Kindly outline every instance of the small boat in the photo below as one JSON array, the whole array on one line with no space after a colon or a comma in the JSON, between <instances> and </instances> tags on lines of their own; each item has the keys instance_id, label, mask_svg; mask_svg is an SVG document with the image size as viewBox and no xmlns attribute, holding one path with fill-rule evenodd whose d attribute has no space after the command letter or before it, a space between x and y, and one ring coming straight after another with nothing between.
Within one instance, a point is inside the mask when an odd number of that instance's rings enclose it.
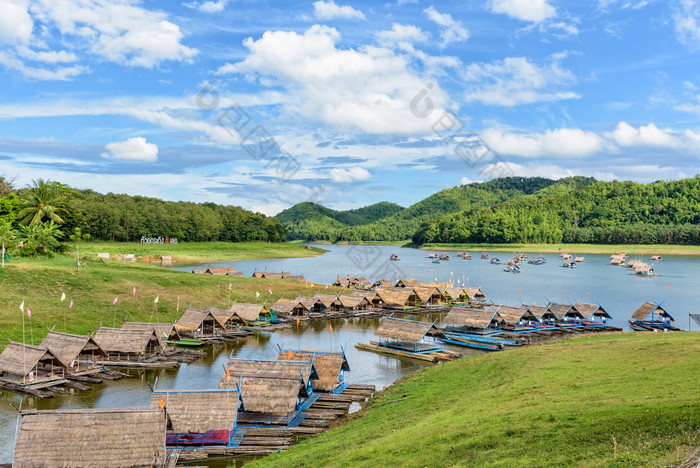
<instances>
[{"instance_id":1,"label":"small boat","mask_svg":"<svg viewBox=\"0 0 700 468\"><path fill-rule=\"evenodd\" d=\"M426 257L429 258L436 258L437 256L437 254L433 253L430 254Z\"/></svg>"},{"instance_id":2,"label":"small boat","mask_svg":"<svg viewBox=\"0 0 700 468\"><path fill-rule=\"evenodd\" d=\"M503 343L492 343L477 341L473 339L451 334L445 334L445 336L437 338L442 342L459 346L490 351L499 351L505 348L504 347Z\"/></svg>"},{"instance_id":3,"label":"small boat","mask_svg":"<svg viewBox=\"0 0 700 468\"><path fill-rule=\"evenodd\" d=\"M510 264L504 268L504 272L516 273L520 273L521 272L520 267L515 263L511 263L513 264Z\"/></svg>"},{"instance_id":4,"label":"small boat","mask_svg":"<svg viewBox=\"0 0 700 468\"><path fill-rule=\"evenodd\" d=\"M432 263L438 264L441 263L440 260L441 259L435 258L432 261Z\"/></svg>"},{"instance_id":5,"label":"small boat","mask_svg":"<svg viewBox=\"0 0 700 468\"><path fill-rule=\"evenodd\" d=\"M484 253L481 254L481 259L488 259L489 257L489 255L488 254L484 252Z\"/></svg>"},{"instance_id":6,"label":"small boat","mask_svg":"<svg viewBox=\"0 0 700 468\"><path fill-rule=\"evenodd\" d=\"M574 260L576 263L580 263L585 261L585 257L581 256L582 257L575 257Z\"/></svg>"},{"instance_id":7,"label":"small boat","mask_svg":"<svg viewBox=\"0 0 700 468\"><path fill-rule=\"evenodd\" d=\"M529 259L528 262L530 264L537 265L541 265L546 263L546 259L544 257L540 256L538 257L534 257Z\"/></svg>"},{"instance_id":8,"label":"small boat","mask_svg":"<svg viewBox=\"0 0 700 468\"><path fill-rule=\"evenodd\" d=\"M443 253L443 254L439 256L439 259L443 261L447 261L450 260L450 256L445 253Z\"/></svg>"},{"instance_id":9,"label":"small boat","mask_svg":"<svg viewBox=\"0 0 700 468\"><path fill-rule=\"evenodd\" d=\"M393 254L392 253L389 259L391 261L398 261L400 260L398 256L399 255Z\"/></svg>"},{"instance_id":10,"label":"small boat","mask_svg":"<svg viewBox=\"0 0 700 468\"><path fill-rule=\"evenodd\" d=\"M491 257L490 263L493 264L499 264L501 263L499 259L497 257L493 257L492 259Z\"/></svg>"},{"instance_id":11,"label":"small boat","mask_svg":"<svg viewBox=\"0 0 700 468\"><path fill-rule=\"evenodd\" d=\"M566 260L562 266L562 267L567 268L575 268L577 265L575 261L567 260L567 262Z\"/></svg>"},{"instance_id":12,"label":"small boat","mask_svg":"<svg viewBox=\"0 0 700 468\"><path fill-rule=\"evenodd\" d=\"M175 346L197 347L206 344L206 342L198 340L190 339L186 338L182 338L179 340L169 340L168 339L167 344L177 345Z\"/></svg>"},{"instance_id":13,"label":"small boat","mask_svg":"<svg viewBox=\"0 0 700 468\"><path fill-rule=\"evenodd\" d=\"M472 260L472 256L468 253L465 253L463 256L464 259L467 260Z\"/></svg>"},{"instance_id":14,"label":"small boat","mask_svg":"<svg viewBox=\"0 0 700 468\"><path fill-rule=\"evenodd\" d=\"M646 266L635 270L636 275L645 276L657 276L653 268L654 267L649 267L648 265Z\"/></svg>"},{"instance_id":15,"label":"small boat","mask_svg":"<svg viewBox=\"0 0 700 468\"><path fill-rule=\"evenodd\" d=\"M676 327L672 326L668 322L650 321L635 320L631 320L628 322L631 329L635 331L680 331L680 329Z\"/></svg>"},{"instance_id":16,"label":"small boat","mask_svg":"<svg viewBox=\"0 0 700 468\"><path fill-rule=\"evenodd\" d=\"M662 261L662 257L658 255L653 255L651 258L651 260L656 261Z\"/></svg>"}]
</instances>

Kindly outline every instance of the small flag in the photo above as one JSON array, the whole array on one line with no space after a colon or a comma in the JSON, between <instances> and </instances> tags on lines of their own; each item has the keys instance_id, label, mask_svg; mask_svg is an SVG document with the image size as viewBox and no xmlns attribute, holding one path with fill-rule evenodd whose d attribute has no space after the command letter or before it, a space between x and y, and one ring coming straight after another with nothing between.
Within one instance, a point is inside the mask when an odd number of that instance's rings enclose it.
<instances>
[{"instance_id":1,"label":"small flag","mask_svg":"<svg viewBox=\"0 0 700 468\"><path fill-rule=\"evenodd\" d=\"M668 283L668 288L670 288L670 283Z\"/></svg>"},{"instance_id":2,"label":"small flag","mask_svg":"<svg viewBox=\"0 0 700 468\"><path fill-rule=\"evenodd\" d=\"M256 291L256 298L260 296L259 292Z\"/></svg>"},{"instance_id":3,"label":"small flag","mask_svg":"<svg viewBox=\"0 0 700 468\"><path fill-rule=\"evenodd\" d=\"M23 300L19 307L22 312L24 312L24 300Z\"/></svg>"},{"instance_id":4,"label":"small flag","mask_svg":"<svg viewBox=\"0 0 700 468\"><path fill-rule=\"evenodd\" d=\"M300 320L298 316L296 318L296 324L298 325L300 324Z\"/></svg>"},{"instance_id":5,"label":"small flag","mask_svg":"<svg viewBox=\"0 0 700 468\"><path fill-rule=\"evenodd\" d=\"M227 378L230 378L230 372L228 364L226 367L226 374Z\"/></svg>"},{"instance_id":6,"label":"small flag","mask_svg":"<svg viewBox=\"0 0 700 468\"><path fill-rule=\"evenodd\" d=\"M269 295L270 294L272 294L272 292L270 288L268 288Z\"/></svg>"},{"instance_id":7,"label":"small flag","mask_svg":"<svg viewBox=\"0 0 700 468\"><path fill-rule=\"evenodd\" d=\"M563 301L565 297L563 294L562 297L562 301Z\"/></svg>"},{"instance_id":8,"label":"small flag","mask_svg":"<svg viewBox=\"0 0 700 468\"><path fill-rule=\"evenodd\" d=\"M520 294L522 292L522 288L520 288L519 291Z\"/></svg>"},{"instance_id":9,"label":"small flag","mask_svg":"<svg viewBox=\"0 0 700 468\"><path fill-rule=\"evenodd\" d=\"M328 289L328 284L327 286L326 284L324 289Z\"/></svg>"},{"instance_id":10,"label":"small flag","mask_svg":"<svg viewBox=\"0 0 700 468\"><path fill-rule=\"evenodd\" d=\"M330 324L330 330L332 333L333 329L332 324Z\"/></svg>"},{"instance_id":11,"label":"small flag","mask_svg":"<svg viewBox=\"0 0 700 468\"><path fill-rule=\"evenodd\" d=\"M293 358L294 354L293 354L291 349L289 350L288 351L287 357L289 361L290 360Z\"/></svg>"},{"instance_id":12,"label":"small flag","mask_svg":"<svg viewBox=\"0 0 700 468\"><path fill-rule=\"evenodd\" d=\"M136 294L136 290L135 285L132 290L132 295L135 295Z\"/></svg>"},{"instance_id":13,"label":"small flag","mask_svg":"<svg viewBox=\"0 0 700 468\"><path fill-rule=\"evenodd\" d=\"M27 314L28 318L31 318L31 313L30 309L27 308Z\"/></svg>"},{"instance_id":14,"label":"small flag","mask_svg":"<svg viewBox=\"0 0 700 468\"><path fill-rule=\"evenodd\" d=\"M177 302L177 306L176 306L178 311L179 311L180 305L180 298L178 295Z\"/></svg>"},{"instance_id":15,"label":"small flag","mask_svg":"<svg viewBox=\"0 0 700 468\"><path fill-rule=\"evenodd\" d=\"M72 308L73 306L73 302L71 299L69 306L69 308Z\"/></svg>"},{"instance_id":16,"label":"small flag","mask_svg":"<svg viewBox=\"0 0 700 468\"><path fill-rule=\"evenodd\" d=\"M217 289L220 289L220 284L217 284Z\"/></svg>"},{"instance_id":17,"label":"small flag","mask_svg":"<svg viewBox=\"0 0 700 468\"><path fill-rule=\"evenodd\" d=\"M157 296L154 301L154 303L158 303L159 301L159 296Z\"/></svg>"},{"instance_id":18,"label":"small flag","mask_svg":"<svg viewBox=\"0 0 700 468\"><path fill-rule=\"evenodd\" d=\"M587 292L586 296L589 297L589 293Z\"/></svg>"},{"instance_id":19,"label":"small flag","mask_svg":"<svg viewBox=\"0 0 700 468\"><path fill-rule=\"evenodd\" d=\"M532 305L535 306L536 304L534 301Z\"/></svg>"},{"instance_id":20,"label":"small flag","mask_svg":"<svg viewBox=\"0 0 700 468\"><path fill-rule=\"evenodd\" d=\"M66 292L63 292L60 300L61 302L65 301L66 298L65 293Z\"/></svg>"},{"instance_id":21,"label":"small flag","mask_svg":"<svg viewBox=\"0 0 700 468\"><path fill-rule=\"evenodd\" d=\"M232 283L229 283L229 290L233 289L232 288Z\"/></svg>"},{"instance_id":22,"label":"small flag","mask_svg":"<svg viewBox=\"0 0 700 468\"><path fill-rule=\"evenodd\" d=\"M118 296L116 296L113 301L113 305L114 305L116 304L118 300Z\"/></svg>"},{"instance_id":23,"label":"small flag","mask_svg":"<svg viewBox=\"0 0 700 468\"><path fill-rule=\"evenodd\" d=\"M165 409L165 397L163 396L159 404L159 405L162 411L163 410Z\"/></svg>"}]
</instances>

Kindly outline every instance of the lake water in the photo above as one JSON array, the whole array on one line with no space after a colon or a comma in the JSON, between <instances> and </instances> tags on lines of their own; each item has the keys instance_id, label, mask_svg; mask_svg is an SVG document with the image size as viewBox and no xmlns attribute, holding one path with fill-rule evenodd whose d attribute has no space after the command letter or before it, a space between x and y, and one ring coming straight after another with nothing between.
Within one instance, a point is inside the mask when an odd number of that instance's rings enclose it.
<instances>
[{"instance_id":1,"label":"lake water","mask_svg":"<svg viewBox=\"0 0 700 468\"><path fill-rule=\"evenodd\" d=\"M627 329L626 322L637 307L647 300L665 301L663 305L676 319L676 325L685 330L688 326L688 314L700 312L700 261L692 257L665 257L662 262L656 262L655 269L660 276L649 278L630 275L627 268L610 266L608 255L586 255L586 262L575 269L563 269L558 255L546 255L548 263L540 266L524 264L520 274L504 273L502 265L493 265L479 258L480 252L471 252L474 258L470 262L454 256L452 260L435 265L426 257L429 252L392 246L320 246L330 251L324 255L310 258L227 262L216 264L231 267L250 276L255 270L284 271L304 275L311 283L326 284L349 274L367 277L371 282L377 279L420 278L425 282L453 280L481 287L488 299L498 303L517 305L521 303L544 305L547 300L597 302L603 304L613 317L613 325ZM157 376L159 388L201 389L218 387L228 355L238 358L276 359L278 346L322 350L338 350L341 346L346 348L351 371L346 374L346 382L362 384L374 384L379 389L386 387L401 377L423 367L422 363L357 350L353 346L358 342L367 342L373 339L380 319L338 319L328 322L311 322L273 333L260 333L234 344L218 345L208 349L209 355L194 363L181 365L178 369L133 372L134 378L97 385L90 391L61 395L45 400L25 396L22 400L23 408L52 409L60 408L119 407L147 405L151 399L148 382L153 383ZM18 414L8 404L20 405L20 396L0 391L0 463L11 463ZM225 462L212 461L200 466L220 467L227 466ZM488 253L507 261L513 253ZM464 348L449 348L469 355L480 352ZM397 253L402 260L393 263L388 260L391 253ZM433 314L420 320L440 320L441 314ZM700 330L694 323L693 330Z\"/></svg>"}]
</instances>

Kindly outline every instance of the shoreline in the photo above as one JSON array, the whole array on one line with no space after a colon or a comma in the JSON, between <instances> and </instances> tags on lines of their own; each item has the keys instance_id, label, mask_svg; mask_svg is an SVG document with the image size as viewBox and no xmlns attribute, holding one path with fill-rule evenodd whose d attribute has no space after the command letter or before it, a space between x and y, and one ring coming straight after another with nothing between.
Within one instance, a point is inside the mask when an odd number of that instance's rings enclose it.
<instances>
[{"instance_id":1,"label":"shoreline","mask_svg":"<svg viewBox=\"0 0 700 468\"><path fill-rule=\"evenodd\" d=\"M581 254L612 254L624 252L630 255L642 254L657 255L700 256L700 246L687 246L659 244L638 245L626 244L508 244L428 244L420 246L404 246L429 251L464 251L479 252L483 251L490 252L515 252L556 254L560 253Z\"/></svg>"}]
</instances>

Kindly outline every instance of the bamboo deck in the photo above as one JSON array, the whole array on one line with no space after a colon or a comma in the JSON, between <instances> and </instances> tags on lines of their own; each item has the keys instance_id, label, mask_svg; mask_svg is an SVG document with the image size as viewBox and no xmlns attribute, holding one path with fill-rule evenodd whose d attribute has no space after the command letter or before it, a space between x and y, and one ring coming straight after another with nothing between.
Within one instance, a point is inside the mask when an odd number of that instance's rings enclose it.
<instances>
[{"instance_id":1,"label":"bamboo deck","mask_svg":"<svg viewBox=\"0 0 700 468\"><path fill-rule=\"evenodd\" d=\"M445 350L426 353L415 353L379 346L379 342L372 341L368 344L364 343L357 343L355 346L357 349L406 358L434 363L441 361L448 361L460 358L463 354Z\"/></svg>"}]
</instances>

